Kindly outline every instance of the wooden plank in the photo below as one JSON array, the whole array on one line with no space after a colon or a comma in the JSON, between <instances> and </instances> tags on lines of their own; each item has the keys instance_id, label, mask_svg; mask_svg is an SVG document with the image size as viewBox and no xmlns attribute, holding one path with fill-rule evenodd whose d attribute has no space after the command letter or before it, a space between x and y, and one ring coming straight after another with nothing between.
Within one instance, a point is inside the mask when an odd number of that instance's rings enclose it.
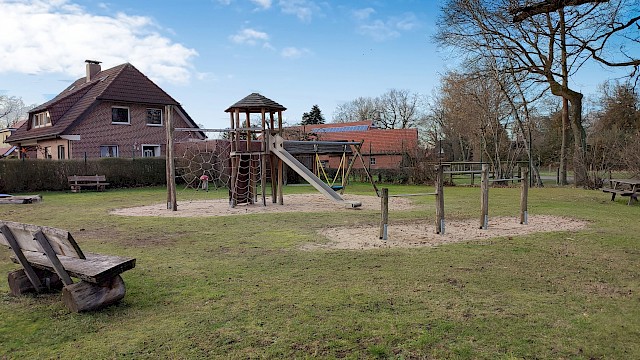
<instances>
[{"instance_id":1,"label":"wooden plank","mask_svg":"<svg viewBox=\"0 0 640 360\"><path fill-rule=\"evenodd\" d=\"M8 243L16 257L19 263L24 268L25 274L33 286L36 292L40 292L42 288L42 284L39 278L34 270L24 255L16 239L7 225L0 226L0 231Z\"/></svg>"},{"instance_id":2,"label":"wooden plank","mask_svg":"<svg viewBox=\"0 0 640 360\"><path fill-rule=\"evenodd\" d=\"M55 252L46 236L42 231L35 232L35 239L40 245L43 249L46 256L51 263L54 270L58 275L62 281L65 285L69 285L73 284L73 282L61 263L60 262Z\"/></svg>"},{"instance_id":3,"label":"wooden plank","mask_svg":"<svg viewBox=\"0 0 640 360\"><path fill-rule=\"evenodd\" d=\"M134 268L136 259L117 256L87 253L85 259L79 259L74 257L58 256L59 261L70 276L93 283L101 283L123 272ZM46 255L40 252L25 251L24 253L26 258L34 267L52 271L53 265ZM12 255L11 257L12 261L17 263L17 259Z\"/></svg>"},{"instance_id":4,"label":"wooden plank","mask_svg":"<svg viewBox=\"0 0 640 360\"><path fill-rule=\"evenodd\" d=\"M69 232L55 228L8 221L0 220L0 225L6 225L10 229L21 249L27 251L44 252L41 246L33 239L36 232L41 231L47 236L54 251L58 255L80 258L84 258L84 254ZM0 235L0 245L10 246L5 237Z\"/></svg>"}]
</instances>

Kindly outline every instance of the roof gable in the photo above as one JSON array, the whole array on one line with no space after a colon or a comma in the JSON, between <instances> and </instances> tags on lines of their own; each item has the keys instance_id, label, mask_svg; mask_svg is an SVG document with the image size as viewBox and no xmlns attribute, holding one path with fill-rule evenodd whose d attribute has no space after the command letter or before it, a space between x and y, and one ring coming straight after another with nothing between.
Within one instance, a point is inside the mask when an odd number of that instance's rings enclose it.
<instances>
[{"instance_id":1,"label":"roof gable","mask_svg":"<svg viewBox=\"0 0 640 360\"><path fill-rule=\"evenodd\" d=\"M126 63L99 72L93 76L91 81L87 82L85 77L80 78L51 100L29 111L29 121L33 114L49 110L51 125L31 130L31 121L20 127L8 140L13 142L36 138L61 135L66 133L82 120L87 113L100 101L110 101L126 103L140 103L154 105L179 105L179 103L131 64Z\"/></svg>"}]
</instances>

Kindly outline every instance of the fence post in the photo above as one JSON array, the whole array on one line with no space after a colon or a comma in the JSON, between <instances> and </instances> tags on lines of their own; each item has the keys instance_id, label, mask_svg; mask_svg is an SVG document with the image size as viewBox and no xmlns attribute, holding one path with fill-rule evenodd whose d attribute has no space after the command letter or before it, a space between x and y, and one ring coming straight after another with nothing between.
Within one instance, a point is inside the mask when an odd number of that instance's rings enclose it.
<instances>
[{"instance_id":1,"label":"fence post","mask_svg":"<svg viewBox=\"0 0 640 360\"><path fill-rule=\"evenodd\" d=\"M481 211L480 228L486 230L488 227L488 195L489 191L488 170L488 164L482 164L481 183Z\"/></svg>"},{"instance_id":2,"label":"fence post","mask_svg":"<svg viewBox=\"0 0 640 360\"><path fill-rule=\"evenodd\" d=\"M436 166L436 182L435 186L436 198L436 233L443 235L445 232L444 202L443 181L443 165Z\"/></svg>"},{"instance_id":3,"label":"fence post","mask_svg":"<svg viewBox=\"0 0 640 360\"><path fill-rule=\"evenodd\" d=\"M528 225L528 193L529 183L528 178L529 168L522 168L522 176L521 181L522 185L521 187L520 210L520 224Z\"/></svg>"},{"instance_id":4,"label":"fence post","mask_svg":"<svg viewBox=\"0 0 640 360\"><path fill-rule=\"evenodd\" d=\"M381 188L381 219L379 233L379 239L386 240L388 239L388 234L387 229L388 231L388 188Z\"/></svg>"}]
</instances>

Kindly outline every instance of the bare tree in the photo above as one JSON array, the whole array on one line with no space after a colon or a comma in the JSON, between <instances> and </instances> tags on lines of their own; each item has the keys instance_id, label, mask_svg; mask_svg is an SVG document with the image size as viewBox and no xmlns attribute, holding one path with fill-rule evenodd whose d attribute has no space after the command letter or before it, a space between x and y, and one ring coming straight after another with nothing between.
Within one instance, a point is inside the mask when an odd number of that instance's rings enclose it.
<instances>
[{"instance_id":1,"label":"bare tree","mask_svg":"<svg viewBox=\"0 0 640 360\"><path fill-rule=\"evenodd\" d=\"M17 97L2 95L0 95L0 128L5 128L13 125L17 122L25 117L29 110L35 106L26 106L22 99Z\"/></svg>"},{"instance_id":2,"label":"bare tree","mask_svg":"<svg viewBox=\"0 0 640 360\"><path fill-rule=\"evenodd\" d=\"M345 122L368 121L368 120L375 121L379 120L380 116L380 106L377 98L365 97L360 97L354 100L338 105L333 114L333 122L340 123Z\"/></svg>"},{"instance_id":3,"label":"bare tree","mask_svg":"<svg viewBox=\"0 0 640 360\"><path fill-rule=\"evenodd\" d=\"M416 93L412 93L408 90L391 89L378 98L378 103L380 107L380 117L378 126L391 129L400 128L406 128L413 127L419 123L424 114L423 107L424 102L421 96Z\"/></svg>"},{"instance_id":4,"label":"bare tree","mask_svg":"<svg viewBox=\"0 0 640 360\"><path fill-rule=\"evenodd\" d=\"M639 35L632 28L638 25L638 8L636 2L629 0L593 1L583 0L545 0L532 5L521 5L522 0L448 0L443 9L439 32L436 38L440 43L463 50L466 57L484 57L489 52L501 63L505 61L515 62L514 71L532 74L547 84L554 95L567 99L571 106L570 122L574 138L574 166L576 185L589 186L586 159L586 134L583 126L582 111L583 94L570 88L568 78L591 58L609 66L633 66L637 69L638 61L622 47L614 50L626 60L605 58L613 51L612 47L621 38L628 42L637 42Z\"/></svg>"}]
</instances>

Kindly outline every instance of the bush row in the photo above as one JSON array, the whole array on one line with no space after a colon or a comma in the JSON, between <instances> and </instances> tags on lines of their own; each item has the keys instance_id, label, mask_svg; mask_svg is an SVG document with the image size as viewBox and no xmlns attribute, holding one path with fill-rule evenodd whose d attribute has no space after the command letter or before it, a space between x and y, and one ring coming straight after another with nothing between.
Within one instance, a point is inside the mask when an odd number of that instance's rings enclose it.
<instances>
[{"instance_id":1,"label":"bush row","mask_svg":"<svg viewBox=\"0 0 640 360\"><path fill-rule=\"evenodd\" d=\"M100 159L74 160L61 160L57 161L32 159L18 160L4 159L0 161L0 193L69 190L67 177L73 175L105 175L111 187L132 187L161 185L166 183L165 172L165 158L146 158L134 159L112 158L104 158Z\"/></svg>"}]
</instances>

